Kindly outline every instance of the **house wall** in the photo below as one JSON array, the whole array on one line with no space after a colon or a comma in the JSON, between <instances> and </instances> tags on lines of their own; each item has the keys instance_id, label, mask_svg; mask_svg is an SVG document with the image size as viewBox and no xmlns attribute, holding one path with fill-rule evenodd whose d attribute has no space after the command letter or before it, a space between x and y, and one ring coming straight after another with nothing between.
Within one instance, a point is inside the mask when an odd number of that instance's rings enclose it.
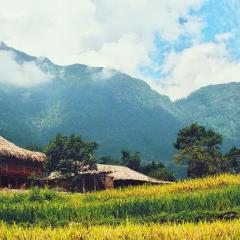
<instances>
[{"instance_id":1,"label":"house wall","mask_svg":"<svg viewBox=\"0 0 240 240\"><path fill-rule=\"evenodd\" d=\"M41 163L38 162L24 161L12 158L0 158L0 187L17 188L25 188L29 186L31 182L27 179L33 174L41 174L42 170L42 168Z\"/></svg>"},{"instance_id":2,"label":"house wall","mask_svg":"<svg viewBox=\"0 0 240 240\"><path fill-rule=\"evenodd\" d=\"M140 185L149 184L149 183L141 181L133 180L115 180L114 183L114 187L118 188L120 187L135 186Z\"/></svg>"},{"instance_id":3,"label":"house wall","mask_svg":"<svg viewBox=\"0 0 240 240\"><path fill-rule=\"evenodd\" d=\"M77 192L83 193L87 192L91 192L96 191L108 189L114 187L112 178L105 175L91 175L86 174L86 175L81 176L81 180L80 178L77 188ZM52 188L63 191L67 191L70 179L55 179L53 180L49 180L47 181L47 185L51 188Z\"/></svg>"},{"instance_id":4,"label":"house wall","mask_svg":"<svg viewBox=\"0 0 240 240\"><path fill-rule=\"evenodd\" d=\"M77 192L83 193L88 192L98 191L108 189L114 188L118 188L130 186L134 186L148 184L150 183L134 180L117 180L113 181L113 179L105 174L100 174L98 175L83 175L79 181L78 187L77 188ZM54 188L61 191L68 191L68 184L70 180L64 179L60 179L56 180L49 180L48 183L49 187Z\"/></svg>"}]
</instances>

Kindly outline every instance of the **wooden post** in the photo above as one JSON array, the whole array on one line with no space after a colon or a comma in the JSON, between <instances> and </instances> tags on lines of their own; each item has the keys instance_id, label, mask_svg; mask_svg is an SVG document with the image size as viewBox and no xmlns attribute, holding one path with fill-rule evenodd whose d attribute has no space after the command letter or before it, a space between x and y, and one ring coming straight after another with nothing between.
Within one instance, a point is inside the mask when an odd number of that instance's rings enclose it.
<instances>
[{"instance_id":1,"label":"wooden post","mask_svg":"<svg viewBox=\"0 0 240 240\"><path fill-rule=\"evenodd\" d=\"M19 182L17 176L15 179L15 188L18 189L19 187Z\"/></svg>"},{"instance_id":2,"label":"wooden post","mask_svg":"<svg viewBox=\"0 0 240 240\"><path fill-rule=\"evenodd\" d=\"M83 176L82 181L82 193L85 193L85 180Z\"/></svg>"},{"instance_id":3,"label":"wooden post","mask_svg":"<svg viewBox=\"0 0 240 240\"><path fill-rule=\"evenodd\" d=\"M97 176L93 175L93 179L94 191L98 190L97 189L97 185L96 187L97 184L96 177Z\"/></svg>"}]
</instances>

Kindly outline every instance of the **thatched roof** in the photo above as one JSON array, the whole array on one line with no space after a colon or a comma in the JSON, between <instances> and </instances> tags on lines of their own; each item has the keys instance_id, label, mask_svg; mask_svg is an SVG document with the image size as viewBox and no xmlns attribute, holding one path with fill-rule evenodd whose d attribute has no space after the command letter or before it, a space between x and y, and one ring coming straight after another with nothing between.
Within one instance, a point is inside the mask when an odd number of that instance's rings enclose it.
<instances>
[{"instance_id":1,"label":"thatched roof","mask_svg":"<svg viewBox=\"0 0 240 240\"><path fill-rule=\"evenodd\" d=\"M19 160L33 161L42 162L44 161L46 157L45 154L38 152L29 151L19 147L0 136L0 157L8 157L15 158Z\"/></svg>"},{"instance_id":2,"label":"thatched roof","mask_svg":"<svg viewBox=\"0 0 240 240\"><path fill-rule=\"evenodd\" d=\"M158 180L147 176L145 175L130 169L130 168L123 166L118 166L101 164L97 164L97 170L100 172L105 173L103 172L107 173L108 176L112 177L114 181L121 180L131 180L149 183L160 184L166 183L168 182Z\"/></svg>"},{"instance_id":3,"label":"thatched roof","mask_svg":"<svg viewBox=\"0 0 240 240\"><path fill-rule=\"evenodd\" d=\"M82 172L79 172L80 174L85 175L96 175L104 173L105 174L113 179L113 181L123 180L124 181L130 180L131 181L135 181L147 183L158 184L162 184L171 183L169 182L163 181L152 178L138 172L134 171L127 167L122 166L118 166L101 164L96 164L96 169L94 170L90 170ZM46 178L49 180L54 180L59 179L64 177L58 172L53 172Z\"/></svg>"}]
</instances>

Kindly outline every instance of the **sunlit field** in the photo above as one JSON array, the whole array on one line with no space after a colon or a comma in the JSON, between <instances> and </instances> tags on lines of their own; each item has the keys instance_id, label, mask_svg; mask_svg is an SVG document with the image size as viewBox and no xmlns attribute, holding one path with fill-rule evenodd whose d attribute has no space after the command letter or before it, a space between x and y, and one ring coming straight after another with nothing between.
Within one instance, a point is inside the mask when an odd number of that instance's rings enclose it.
<instances>
[{"instance_id":1,"label":"sunlit field","mask_svg":"<svg viewBox=\"0 0 240 240\"><path fill-rule=\"evenodd\" d=\"M2 224L0 228L0 239L23 240L27 240L31 239L40 240L60 240L64 239L73 240L81 240L85 239L94 240L105 240L128 239L141 240L145 239L158 240L175 240L179 239L206 240L226 240L233 239L235 240L240 239L240 220L236 220L231 222L219 221L212 223L201 223L195 224L191 223L179 224L166 224L162 225L158 224L133 225L133 224L120 225L116 227L109 226L83 227L80 225L74 224L60 228L41 228L37 227L31 228L25 228L15 225L10 227Z\"/></svg>"},{"instance_id":2,"label":"sunlit field","mask_svg":"<svg viewBox=\"0 0 240 240\"><path fill-rule=\"evenodd\" d=\"M36 189L23 193L1 192L0 197L0 217L2 221L0 233L1 239L240 239L240 194L240 175L222 175L196 180L191 180L160 186L146 186L132 187L85 194L74 194L58 193L46 189L42 190Z\"/></svg>"}]
</instances>

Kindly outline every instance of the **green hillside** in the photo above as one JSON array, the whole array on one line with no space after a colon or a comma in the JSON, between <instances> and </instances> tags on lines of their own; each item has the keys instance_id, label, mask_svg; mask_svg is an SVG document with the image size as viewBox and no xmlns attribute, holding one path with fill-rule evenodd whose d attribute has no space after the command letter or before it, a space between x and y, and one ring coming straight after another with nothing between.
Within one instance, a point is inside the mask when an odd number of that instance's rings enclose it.
<instances>
[{"instance_id":1,"label":"green hillside","mask_svg":"<svg viewBox=\"0 0 240 240\"><path fill-rule=\"evenodd\" d=\"M165 103L171 104L170 100L166 97L160 95L149 87L144 81L133 78L125 74L112 70L110 76L106 79L101 79L104 69L102 68L93 68L83 65L78 64L67 66L59 66L52 63L46 59L37 59L15 50L9 49L15 52L18 62L30 61L34 61L44 70L48 69L55 77L52 81L33 88L22 88L1 84L0 87L0 104L1 108L0 115L0 134L19 145L24 146L34 143L44 145L48 143L49 139L60 132L65 134L76 133L81 134L84 138L97 141L100 145L98 156L105 155L119 156L122 149L127 149L133 151L139 151L144 160L159 160L164 162L168 165L173 165L171 159L173 151L172 143L181 124L176 118L163 107Z\"/></svg>"},{"instance_id":2,"label":"green hillside","mask_svg":"<svg viewBox=\"0 0 240 240\"><path fill-rule=\"evenodd\" d=\"M225 140L225 148L230 146L235 145L239 146L240 142L240 107L240 83L230 83L228 84L214 85L201 88L186 98L176 102L176 106L179 111L176 115L177 118L187 124L194 122L207 126L212 128L218 132L224 135Z\"/></svg>"}]
</instances>

